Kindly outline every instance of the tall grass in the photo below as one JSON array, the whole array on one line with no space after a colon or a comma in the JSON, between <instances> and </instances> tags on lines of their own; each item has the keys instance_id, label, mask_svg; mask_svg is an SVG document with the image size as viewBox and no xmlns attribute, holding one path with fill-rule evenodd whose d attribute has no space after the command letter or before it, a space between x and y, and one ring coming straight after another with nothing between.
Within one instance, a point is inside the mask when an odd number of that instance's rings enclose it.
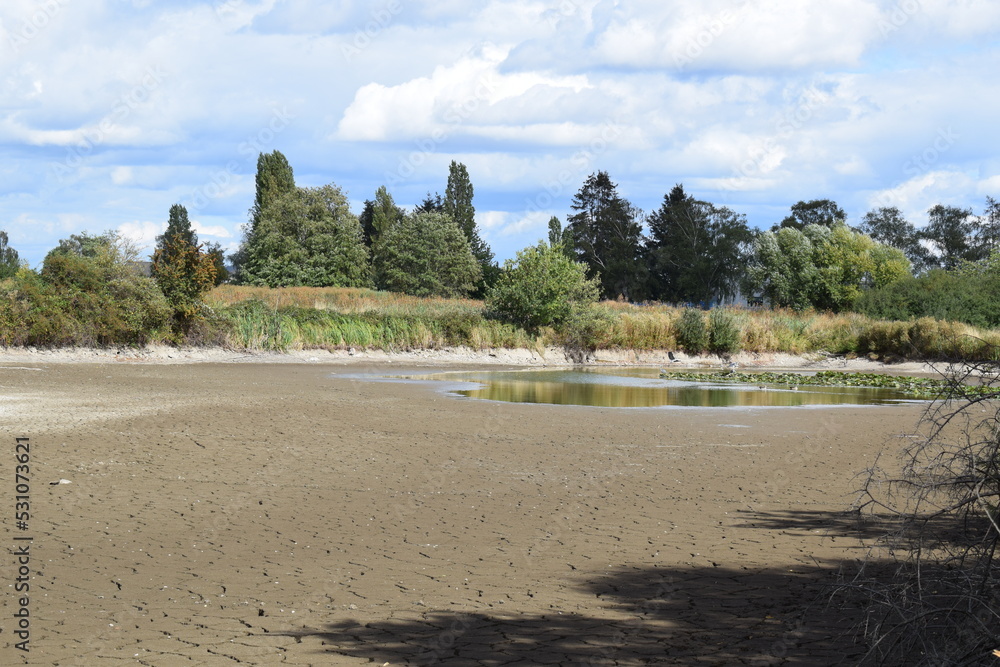
<instances>
[{"instance_id":1,"label":"tall grass","mask_svg":"<svg viewBox=\"0 0 1000 667\"><path fill-rule=\"evenodd\" d=\"M566 336L547 327L534 335L512 325L485 317L483 302L469 299L418 298L399 294L352 288L284 288L280 289L222 286L210 293L207 301L229 325L227 343L234 347L265 350L357 348L391 350L428 349L462 346L480 350L495 348L538 348L566 343ZM879 321L857 314L832 314L786 310L753 310L734 308L708 318L708 336L726 340L726 351L802 354L812 352L866 355L882 358L935 359L964 358L996 359L1000 350L1000 331L984 331L967 325L925 318L911 321ZM663 305L636 305L619 302L604 302L594 307L600 326L587 329L584 346L591 349L676 350L684 336L681 309ZM713 324L726 330L713 331Z\"/></svg>"},{"instance_id":2,"label":"tall grass","mask_svg":"<svg viewBox=\"0 0 1000 667\"><path fill-rule=\"evenodd\" d=\"M470 299L423 298L356 288L261 288L224 285L206 295L208 319L180 341L173 337L162 318L132 320L149 309L109 307L104 299L98 311L82 307L78 302L62 304L65 298L28 278L0 283L0 345L73 346L180 342L251 350L342 349L352 348L388 350L436 349L463 346L478 350L573 345L583 350L678 350L683 336L681 309L658 304L642 305L606 301L595 306L591 317L570 332L543 328L537 334L486 316L483 302ZM877 320L862 315L733 308L706 318L709 340L727 342L715 346L724 351L853 354L886 358L971 359L996 360L1000 355L1000 331L926 318L906 321ZM126 328L109 314L129 323Z\"/></svg>"},{"instance_id":3,"label":"tall grass","mask_svg":"<svg viewBox=\"0 0 1000 667\"><path fill-rule=\"evenodd\" d=\"M214 291L208 298L219 319L229 324L227 344L237 348L268 350L313 349L331 350L353 348L390 350L432 349L463 346L481 350L496 348L533 348L539 345L537 338L512 325L484 317L482 303L474 301L418 298L356 289L310 288L266 289L225 287Z\"/></svg>"}]
</instances>

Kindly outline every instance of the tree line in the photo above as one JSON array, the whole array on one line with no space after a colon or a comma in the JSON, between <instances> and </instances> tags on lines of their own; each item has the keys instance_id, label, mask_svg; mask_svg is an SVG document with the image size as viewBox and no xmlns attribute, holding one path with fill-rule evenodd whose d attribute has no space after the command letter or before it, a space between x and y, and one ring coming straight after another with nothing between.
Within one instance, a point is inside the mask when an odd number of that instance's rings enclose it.
<instances>
[{"instance_id":1,"label":"tree line","mask_svg":"<svg viewBox=\"0 0 1000 667\"><path fill-rule=\"evenodd\" d=\"M1000 239L1000 206L989 197L984 215L977 216L969 209L938 205L929 210L929 223L921 230L904 218L898 208L884 207L868 212L858 227L847 226L845 211L828 198L793 204L788 215L766 232L750 229L743 214L693 197L676 184L656 210L647 214L623 197L607 172L599 171L589 176L573 198L565 226L556 218L550 219L548 241L585 266L587 278L598 282L600 298L708 305L732 301L741 294L776 306L840 311L855 307L864 293L937 269L954 270L966 263L986 260ZM465 165L452 161L444 195L429 195L409 214L397 205L384 185L355 217L342 191L333 184L317 188L296 187L291 166L279 151L259 155L256 196L240 250L233 256L235 281L253 285L366 286L424 296L485 296L502 272L476 226L472 184Z\"/></svg>"},{"instance_id":2,"label":"tree line","mask_svg":"<svg viewBox=\"0 0 1000 667\"><path fill-rule=\"evenodd\" d=\"M386 187L380 187L372 200L367 200L360 216L353 215L343 191L333 184L313 188L296 186L292 168L280 151L259 155L256 179L256 196L239 250L231 257L235 270L234 281L242 284L273 287L306 286L373 287L420 296L464 297L473 294L481 297L498 272L489 246L482 240L475 222L474 191L465 165L452 161L444 197L430 195L409 214L396 204Z\"/></svg>"},{"instance_id":3,"label":"tree line","mask_svg":"<svg viewBox=\"0 0 1000 667\"><path fill-rule=\"evenodd\" d=\"M369 287L421 296L485 298L489 307L530 327L552 322L549 312L568 318L567 302L553 308L538 302L538 294L559 294L561 299L617 299L708 306L745 298L752 304L834 311L857 310L878 318L903 319L926 316L966 321L979 326L1000 326L1000 307L993 296L1000 287L1000 204L988 196L984 213L940 204L930 209L928 225L919 229L896 208L884 207L868 212L857 227L848 226L845 211L830 199L799 201L771 230L750 230L745 215L689 195L681 183L670 189L657 209L647 214L623 197L605 170L590 174L572 200L565 226L556 216L549 220L548 238L499 267L475 222L474 189L466 166L451 162L444 194L430 194L409 213L396 204L388 189L381 185L356 216L339 186L299 187L286 157L277 151L258 155L255 196L239 248L230 258L231 276L218 244L200 244L182 205L171 206L166 230L157 240L151 263L151 273L182 329L198 314L201 294L223 281L266 287L309 286ZM41 273L48 276L51 255L95 256L94 244L114 245L115 238L83 234L64 241L46 257ZM0 231L0 279L15 274L20 260Z\"/></svg>"},{"instance_id":4,"label":"tree line","mask_svg":"<svg viewBox=\"0 0 1000 667\"><path fill-rule=\"evenodd\" d=\"M573 200L565 229L555 217L549 224L550 243L557 241L587 267L587 277L598 280L602 297L707 305L729 302L739 295L777 307L812 308L837 312L863 307L878 317L900 289L935 291L934 285L962 279L962 275L997 275L990 270L1000 243L1000 205L988 196L984 213L976 216L971 209L940 205L930 208L928 225L920 229L905 219L897 207L881 207L867 213L858 227L849 226L844 210L831 199L801 201L791 206L789 214L767 231L750 229L743 214L690 196L679 183L665 196L659 208L647 215L621 196L606 171L591 174ZM941 316L943 312L928 312L912 299L892 314L898 317ZM970 315L967 308L955 307L948 314L964 320ZM989 326L1000 324L996 317Z\"/></svg>"}]
</instances>

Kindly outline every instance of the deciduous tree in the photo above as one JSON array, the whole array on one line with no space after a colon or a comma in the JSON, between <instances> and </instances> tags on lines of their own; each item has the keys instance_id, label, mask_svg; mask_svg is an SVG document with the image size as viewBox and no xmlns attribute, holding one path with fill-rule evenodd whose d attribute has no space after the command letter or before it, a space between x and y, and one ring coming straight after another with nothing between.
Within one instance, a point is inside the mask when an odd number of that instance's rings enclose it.
<instances>
[{"instance_id":1,"label":"deciduous tree","mask_svg":"<svg viewBox=\"0 0 1000 667\"><path fill-rule=\"evenodd\" d=\"M868 237L841 225L830 228L818 225L808 225L802 230L786 227L774 232L760 232L754 242L754 249L746 280L748 291L763 294L772 305L802 310L810 307L838 311L850 308L868 287L881 287L909 276L909 262L900 250L879 244Z\"/></svg>"},{"instance_id":2,"label":"deciduous tree","mask_svg":"<svg viewBox=\"0 0 1000 667\"><path fill-rule=\"evenodd\" d=\"M791 206L791 214L785 218L778 224L773 227L772 231L789 227L800 230L809 225L817 225L831 228L839 223L846 223L847 216L844 210L834 201L827 199L800 201Z\"/></svg>"},{"instance_id":3,"label":"deciduous tree","mask_svg":"<svg viewBox=\"0 0 1000 667\"><path fill-rule=\"evenodd\" d=\"M15 275L20 265L19 256L16 250L9 246L8 234L4 231L0 231L0 281Z\"/></svg>"},{"instance_id":4,"label":"deciduous tree","mask_svg":"<svg viewBox=\"0 0 1000 667\"><path fill-rule=\"evenodd\" d=\"M448 214L429 212L417 212L406 216L387 230L375 248L374 261L376 284L381 289L422 296L465 297L474 289L481 276L481 269L469 246L466 236Z\"/></svg>"},{"instance_id":5,"label":"deciduous tree","mask_svg":"<svg viewBox=\"0 0 1000 667\"><path fill-rule=\"evenodd\" d=\"M262 211L251 243L247 249L240 280L247 284L273 287L288 286L329 286L356 287L370 285L369 257L358 218L350 212L347 198L337 186L331 184L317 188L298 188L279 197Z\"/></svg>"},{"instance_id":6,"label":"deciduous tree","mask_svg":"<svg viewBox=\"0 0 1000 667\"><path fill-rule=\"evenodd\" d=\"M928 224L921 232L921 236L933 245L935 262L943 269L952 269L958 266L963 260L976 261L986 256L976 242L977 220L971 208L966 209L938 204L928 210L929 220Z\"/></svg>"},{"instance_id":7,"label":"deciduous tree","mask_svg":"<svg viewBox=\"0 0 1000 667\"><path fill-rule=\"evenodd\" d=\"M896 207L880 207L865 214L862 220L859 230L877 242L900 250L904 253L911 263L915 272L921 272L934 265L933 259L927 248L920 243L921 235L914 225L905 219L901 211Z\"/></svg>"}]
</instances>

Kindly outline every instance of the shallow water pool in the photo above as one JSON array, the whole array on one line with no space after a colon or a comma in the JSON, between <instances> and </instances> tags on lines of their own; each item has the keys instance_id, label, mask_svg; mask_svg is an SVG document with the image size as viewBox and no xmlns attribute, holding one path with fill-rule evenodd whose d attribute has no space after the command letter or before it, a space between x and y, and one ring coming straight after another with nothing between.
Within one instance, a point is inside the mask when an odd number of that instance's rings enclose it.
<instances>
[{"instance_id":1,"label":"shallow water pool","mask_svg":"<svg viewBox=\"0 0 1000 667\"><path fill-rule=\"evenodd\" d=\"M506 402L629 408L666 407L775 407L853 405L882 405L913 402L912 398L897 390L883 388L729 384L716 381L681 381L660 378L658 368L582 369L451 372L404 376L409 379L444 383L447 393L468 398Z\"/></svg>"}]
</instances>

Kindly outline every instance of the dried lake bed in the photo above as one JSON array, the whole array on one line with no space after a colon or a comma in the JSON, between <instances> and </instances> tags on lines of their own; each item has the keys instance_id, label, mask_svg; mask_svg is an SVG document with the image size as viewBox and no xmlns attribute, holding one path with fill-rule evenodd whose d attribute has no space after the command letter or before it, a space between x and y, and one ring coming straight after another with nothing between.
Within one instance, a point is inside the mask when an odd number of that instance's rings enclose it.
<instances>
[{"instance_id":1,"label":"dried lake bed","mask_svg":"<svg viewBox=\"0 0 1000 667\"><path fill-rule=\"evenodd\" d=\"M457 399L419 384L364 381L355 375L427 375L457 367L362 363L338 366L298 363L46 363L18 360L0 369L4 429L8 439L29 437L32 447L31 664L309 665L692 664L852 664L863 650L847 633L857 615L817 604L837 573L864 553L846 515L862 470L883 446L897 449L917 424L923 405L840 406L835 409L629 409ZM0 663L19 664L9 624L1 626ZM16 602L8 589L2 613L11 619ZM2 571L9 590L15 574L9 562ZM17 531L4 519L8 544Z\"/></svg>"}]
</instances>

